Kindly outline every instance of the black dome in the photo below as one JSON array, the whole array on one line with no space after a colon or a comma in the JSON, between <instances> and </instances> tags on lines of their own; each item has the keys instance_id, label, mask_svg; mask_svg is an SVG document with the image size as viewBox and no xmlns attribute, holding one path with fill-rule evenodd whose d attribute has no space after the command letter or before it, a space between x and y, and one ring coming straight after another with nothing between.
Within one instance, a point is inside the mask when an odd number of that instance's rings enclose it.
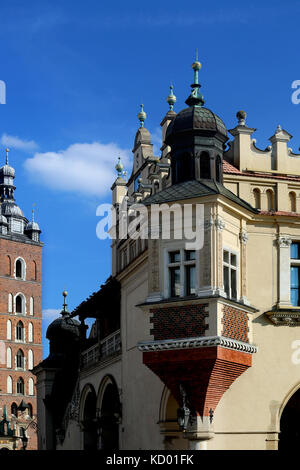
<instances>
[{"instance_id":1,"label":"black dome","mask_svg":"<svg viewBox=\"0 0 300 470\"><path fill-rule=\"evenodd\" d=\"M54 340L61 336L65 334L69 335L70 334L79 337L80 335L80 329L79 331L80 324L78 321L68 315L64 314L59 318L55 319L49 326L46 333L46 338L50 340Z\"/></svg>"},{"instance_id":2,"label":"black dome","mask_svg":"<svg viewBox=\"0 0 300 470\"><path fill-rule=\"evenodd\" d=\"M186 108L179 112L170 124L167 129L166 136L166 143L174 136L178 134L183 133L190 131L205 131L209 132L218 133L227 138L227 132L226 127L224 123L221 118L208 109L200 106L191 106Z\"/></svg>"}]
</instances>

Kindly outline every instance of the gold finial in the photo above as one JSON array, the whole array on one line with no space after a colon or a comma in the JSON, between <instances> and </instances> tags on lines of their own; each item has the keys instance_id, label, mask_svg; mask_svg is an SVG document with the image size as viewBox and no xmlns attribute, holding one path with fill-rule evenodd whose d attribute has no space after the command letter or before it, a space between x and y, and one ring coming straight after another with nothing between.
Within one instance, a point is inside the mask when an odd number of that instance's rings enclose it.
<instances>
[{"instance_id":1,"label":"gold finial","mask_svg":"<svg viewBox=\"0 0 300 470\"><path fill-rule=\"evenodd\" d=\"M8 154L10 150L11 149L7 148L5 149L6 153L6 164L8 164Z\"/></svg>"}]
</instances>

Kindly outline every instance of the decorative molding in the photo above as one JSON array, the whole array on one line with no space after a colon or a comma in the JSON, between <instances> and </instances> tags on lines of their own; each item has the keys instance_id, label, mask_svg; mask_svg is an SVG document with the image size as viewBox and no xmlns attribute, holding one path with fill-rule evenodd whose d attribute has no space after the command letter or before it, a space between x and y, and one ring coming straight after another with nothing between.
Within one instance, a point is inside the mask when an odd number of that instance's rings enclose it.
<instances>
[{"instance_id":1,"label":"decorative molding","mask_svg":"<svg viewBox=\"0 0 300 470\"><path fill-rule=\"evenodd\" d=\"M214 223L215 226L217 230L218 230L222 231L225 227L225 222L220 217L216 217Z\"/></svg>"},{"instance_id":2,"label":"decorative molding","mask_svg":"<svg viewBox=\"0 0 300 470\"><path fill-rule=\"evenodd\" d=\"M162 340L158 341L138 342L138 349L143 352L158 351L180 349L186 349L206 347L210 347L221 346L230 349L232 349L252 354L257 352L257 347L254 345L221 336L212 336L206 337L176 339Z\"/></svg>"},{"instance_id":3,"label":"decorative molding","mask_svg":"<svg viewBox=\"0 0 300 470\"><path fill-rule=\"evenodd\" d=\"M245 231L241 231L239 235L239 236L241 243L245 245L247 242L249 237L248 236L247 232Z\"/></svg>"},{"instance_id":4,"label":"decorative molding","mask_svg":"<svg viewBox=\"0 0 300 470\"><path fill-rule=\"evenodd\" d=\"M284 247L288 247L290 246L292 242L291 237L287 236L279 236L277 240L278 245L280 248Z\"/></svg>"},{"instance_id":5,"label":"decorative molding","mask_svg":"<svg viewBox=\"0 0 300 470\"><path fill-rule=\"evenodd\" d=\"M293 311L288 309L287 310L271 311L265 313L265 314L270 321L275 325L280 326L300 326L300 311L298 310Z\"/></svg>"}]
</instances>

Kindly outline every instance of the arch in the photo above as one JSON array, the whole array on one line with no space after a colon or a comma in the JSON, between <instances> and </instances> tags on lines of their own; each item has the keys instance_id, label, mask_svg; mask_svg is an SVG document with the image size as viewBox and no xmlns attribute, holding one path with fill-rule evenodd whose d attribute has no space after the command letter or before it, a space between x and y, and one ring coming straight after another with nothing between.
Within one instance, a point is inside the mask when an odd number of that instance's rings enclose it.
<instances>
[{"instance_id":1,"label":"arch","mask_svg":"<svg viewBox=\"0 0 300 470\"><path fill-rule=\"evenodd\" d=\"M165 386L162 395L160 404L159 417L159 421L161 429L165 436L164 440L165 450L172 450L179 449L186 450L187 448L187 444L186 439L182 438L182 433L179 427L177 420L177 411L179 407L178 403L168 388Z\"/></svg>"},{"instance_id":2,"label":"arch","mask_svg":"<svg viewBox=\"0 0 300 470\"><path fill-rule=\"evenodd\" d=\"M33 316L34 314L34 299L31 295L30 299L29 314Z\"/></svg>"},{"instance_id":3,"label":"arch","mask_svg":"<svg viewBox=\"0 0 300 470\"><path fill-rule=\"evenodd\" d=\"M37 265L35 261L33 261L35 260L31 261L31 279L35 281L37 280Z\"/></svg>"},{"instance_id":4,"label":"arch","mask_svg":"<svg viewBox=\"0 0 300 470\"><path fill-rule=\"evenodd\" d=\"M194 178L194 164L192 155L188 152L184 152L176 156L175 165L175 182L178 183L188 181Z\"/></svg>"},{"instance_id":5,"label":"arch","mask_svg":"<svg viewBox=\"0 0 300 470\"><path fill-rule=\"evenodd\" d=\"M87 384L84 388L81 396L80 405L80 420L83 430L83 442L84 450L97 450L97 437L96 414L96 394L94 388L91 384Z\"/></svg>"},{"instance_id":6,"label":"arch","mask_svg":"<svg viewBox=\"0 0 300 470\"><path fill-rule=\"evenodd\" d=\"M33 408L31 403L28 403L28 416L31 418L33 418Z\"/></svg>"},{"instance_id":7,"label":"arch","mask_svg":"<svg viewBox=\"0 0 300 470\"><path fill-rule=\"evenodd\" d=\"M13 311L13 295L14 294L10 293L8 295L8 313L12 313Z\"/></svg>"},{"instance_id":8,"label":"arch","mask_svg":"<svg viewBox=\"0 0 300 470\"><path fill-rule=\"evenodd\" d=\"M28 352L28 368L29 370L33 369L34 365L34 360L33 351L30 349Z\"/></svg>"},{"instance_id":9,"label":"arch","mask_svg":"<svg viewBox=\"0 0 300 470\"><path fill-rule=\"evenodd\" d=\"M119 391L115 379L110 375L106 375L102 381L99 388L97 403L97 408L100 412L100 448L104 450L119 450L119 426L121 415L121 405L119 395Z\"/></svg>"},{"instance_id":10,"label":"arch","mask_svg":"<svg viewBox=\"0 0 300 470\"><path fill-rule=\"evenodd\" d=\"M15 416L16 418L18 415L18 407L16 403L14 401L11 406L11 414Z\"/></svg>"},{"instance_id":11,"label":"arch","mask_svg":"<svg viewBox=\"0 0 300 470\"><path fill-rule=\"evenodd\" d=\"M28 342L33 342L34 332L34 328L32 323L30 322L28 325Z\"/></svg>"},{"instance_id":12,"label":"arch","mask_svg":"<svg viewBox=\"0 0 300 470\"><path fill-rule=\"evenodd\" d=\"M300 384L297 384L293 389L287 396L284 401L279 411L280 427L279 442L278 446L279 450L294 450L297 446L299 442L300 438L299 422L300 416Z\"/></svg>"},{"instance_id":13,"label":"arch","mask_svg":"<svg viewBox=\"0 0 300 470\"><path fill-rule=\"evenodd\" d=\"M25 368L25 359L23 351L20 348L17 352L16 357L16 368L24 370Z\"/></svg>"},{"instance_id":14,"label":"arch","mask_svg":"<svg viewBox=\"0 0 300 470\"><path fill-rule=\"evenodd\" d=\"M5 272L6 276L11 276L11 257L8 255L6 255L5 260Z\"/></svg>"},{"instance_id":15,"label":"arch","mask_svg":"<svg viewBox=\"0 0 300 470\"><path fill-rule=\"evenodd\" d=\"M26 278L26 264L24 259L20 257L18 257L15 261L15 265L14 272L15 278L25 280Z\"/></svg>"},{"instance_id":16,"label":"arch","mask_svg":"<svg viewBox=\"0 0 300 470\"><path fill-rule=\"evenodd\" d=\"M32 395L30 396L34 395L34 382L32 378L29 378L28 383L28 389L29 395Z\"/></svg>"},{"instance_id":17,"label":"arch","mask_svg":"<svg viewBox=\"0 0 300 470\"><path fill-rule=\"evenodd\" d=\"M291 212L295 212L297 211L296 206L296 193L294 191L290 191L292 192L289 192L289 203L290 207L289 208Z\"/></svg>"},{"instance_id":18,"label":"arch","mask_svg":"<svg viewBox=\"0 0 300 470\"><path fill-rule=\"evenodd\" d=\"M11 320L7 320L7 340L11 340L12 338L12 325Z\"/></svg>"},{"instance_id":19,"label":"arch","mask_svg":"<svg viewBox=\"0 0 300 470\"><path fill-rule=\"evenodd\" d=\"M254 206L257 209L261 209L261 192L259 188L254 188L253 192Z\"/></svg>"},{"instance_id":20,"label":"arch","mask_svg":"<svg viewBox=\"0 0 300 470\"><path fill-rule=\"evenodd\" d=\"M13 383L12 378L13 377L9 376L7 378L7 393L12 393Z\"/></svg>"},{"instance_id":21,"label":"arch","mask_svg":"<svg viewBox=\"0 0 300 470\"><path fill-rule=\"evenodd\" d=\"M266 191L267 201L267 210L270 211L274 210L274 194L273 190L269 189Z\"/></svg>"},{"instance_id":22,"label":"arch","mask_svg":"<svg viewBox=\"0 0 300 470\"><path fill-rule=\"evenodd\" d=\"M15 336L17 341L24 341L25 337L24 332L24 326L22 322L23 321L19 321L16 326L16 331Z\"/></svg>"},{"instance_id":23,"label":"arch","mask_svg":"<svg viewBox=\"0 0 300 470\"><path fill-rule=\"evenodd\" d=\"M17 386L16 393L19 394L24 395L25 389L24 385L24 381L22 377L19 377L19 378L17 382Z\"/></svg>"},{"instance_id":24,"label":"arch","mask_svg":"<svg viewBox=\"0 0 300 470\"><path fill-rule=\"evenodd\" d=\"M211 169L210 156L208 152L202 152L200 155L200 178L203 179L210 179L211 177Z\"/></svg>"},{"instance_id":25,"label":"arch","mask_svg":"<svg viewBox=\"0 0 300 470\"><path fill-rule=\"evenodd\" d=\"M10 347L8 347L6 353L6 362L7 368L11 368L12 366L12 351Z\"/></svg>"},{"instance_id":26,"label":"arch","mask_svg":"<svg viewBox=\"0 0 300 470\"><path fill-rule=\"evenodd\" d=\"M15 313L25 315L26 313L26 303L24 294L20 293L18 293L15 297Z\"/></svg>"}]
</instances>

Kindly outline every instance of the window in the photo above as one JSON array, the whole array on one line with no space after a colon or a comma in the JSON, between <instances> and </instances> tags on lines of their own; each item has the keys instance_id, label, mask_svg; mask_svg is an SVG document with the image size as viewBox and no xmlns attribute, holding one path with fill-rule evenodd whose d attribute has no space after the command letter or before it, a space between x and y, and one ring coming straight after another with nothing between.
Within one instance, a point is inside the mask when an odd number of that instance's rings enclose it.
<instances>
[{"instance_id":1,"label":"window","mask_svg":"<svg viewBox=\"0 0 300 470\"><path fill-rule=\"evenodd\" d=\"M237 255L227 250L223 250L223 280L224 290L226 293L228 298L237 299Z\"/></svg>"},{"instance_id":2,"label":"window","mask_svg":"<svg viewBox=\"0 0 300 470\"><path fill-rule=\"evenodd\" d=\"M10 320L7 320L7 340L11 340L12 338L12 325Z\"/></svg>"},{"instance_id":3,"label":"window","mask_svg":"<svg viewBox=\"0 0 300 470\"><path fill-rule=\"evenodd\" d=\"M291 296L290 294L291 301L291 305L296 306L300 306L299 285L300 275L299 277L300 261L300 242L293 242L291 245L291 250L290 254L291 262L290 272L291 284Z\"/></svg>"},{"instance_id":4,"label":"window","mask_svg":"<svg viewBox=\"0 0 300 470\"><path fill-rule=\"evenodd\" d=\"M22 351L23 350L18 350L16 357L16 367L20 369L24 369L25 365L24 355Z\"/></svg>"},{"instance_id":5,"label":"window","mask_svg":"<svg viewBox=\"0 0 300 470\"><path fill-rule=\"evenodd\" d=\"M7 378L7 393L12 393L12 379L9 375Z\"/></svg>"},{"instance_id":6,"label":"window","mask_svg":"<svg viewBox=\"0 0 300 470\"><path fill-rule=\"evenodd\" d=\"M261 207L261 194L259 189L257 188L256 187L253 191L254 205L255 208L260 209Z\"/></svg>"},{"instance_id":7,"label":"window","mask_svg":"<svg viewBox=\"0 0 300 470\"><path fill-rule=\"evenodd\" d=\"M21 394L24 395L24 382L22 378L20 377L17 382L17 394Z\"/></svg>"},{"instance_id":8,"label":"window","mask_svg":"<svg viewBox=\"0 0 300 470\"><path fill-rule=\"evenodd\" d=\"M15 303L15 312L21 314L25 314L25 303L23 295L19 294L16 296Z\"/></svg>"},{"instance_id":9,"label":"window","mask_svg":"<svg viewBox=\"0 0 300 470\"><path fill-rule=\"evenodd\" d=\"M196 252L193 250L176 250L168 253L168 265L169 287L169 297L191 296L196 294Z\"/></svg>"},{"instance_id":10,"label":"window","mask_svg":"<svg viewBox=\"0 0 300 470\"><path fill-rule=\"evenodd\" d=\"M18 408L16 403L13 403L11 406L11 414L15 416L16 418L18 415Z\"/></svg>"},{"instance_id":11,"label":"window","mask_svg":"<svg viewBox=\"0 0 300 470\"><path fill-rule=\"evenodd\" d=\"M33 324L31 323L29 323L28 328L28 340L29 342L33 342Z\"/></svg>"},{"instance_id":12,"label":"window","mask_svg":"<svg viewBox=\"0 0 300 470\"><path fill-rule=\"evenodd\" d=\"M17 260L16 263L16 277L18 278L22 278L22 264L20 260Z\"/></svg>"},{"instance_id":13,"label":"window","mask_svg":"<svg viewBox=\"0 0 300 470\"><path fill-rule=\"evenodd\" d=\"M34 383L32 378L29 378L28 384L29 390L29 395L34 395Z\"/></svg>"},{"instance_id":14,"label":"window","mask_svg":"<svg viewBox=\"0 0 300 470\"><path fill-rule=\"evenodd\" d=\"M203 179L210 179L211 177L210 161L210 157L208 153L206 152L202 152L200 156L200 178Z\"/></svg>"},{"instance_id":15,"label":"window","mask_svg":"<svg viewBox=\"0 0 300 470\"><path fill-rule=\"evenodd\" d=\"M16 327L16 340L19 341L24 341L24 327L22 322L20 321L19 321Z\"/></svg>"},{"instance_id":16,"label":"window","mask_svg":"<svg viewBox=\"0 0 300 470\"><path fill-rule=\"evenodd\" d=\"M294 192L290 192L289 195L290 207L290 211L292 212L296 212L296 193Z\"/></svg>"},{"instance_id":17,"label":"window","mask_svg":"<svg viewBox=\"0 0 300 470\"><path fill-rule=\"evenodd\" d=\"M30 350L28 352L28 368L30 371L33 367L34 366L33 361L33 352L34 351Z\"/></svg>"},{"instance_id":18,"label":"window","mask_svg":"<svg viewBox=\"0 0 300 470\"><path fill-rule=\"evenodd\" d=\"M270 211L274 210L274 195L272 190L268 189L266 192L267 200L267 207L268 211Z\"/></svg>"},{"instance_id":19,"label":"window","mask_svg":"<svg viewBox=\"0 0 300 470\"><path fill-rule=\"evenodd\" d=\"M28 416L31 418L33 418L33 409L31 404L29 402L28 407ZM33 395L33 393L31 394L29 390L29 395ZM32 384L33 382L33 380L31 379L28 380L32 380Z\"/></svg>"},{"instance_id":20,"label":"window","mask_svg":"<svg viewBox=\"0 0 300 470\"><path fill-rule=\"evenodd\" d=\"M11 368L12 366L12 353L11 348L8 347L6 353L6 358L7 368Z\"/></svg>"},{"instance_id":21,"label":"window","mask_svg":"<svg viewBox=\"0 0 300 470\"><path fill-rule=\"evenodd\" d=\"M222 178L222 161L220 156L217 156L216 161L216 181L220 182L221 184Z\"/></svg>"}]
</instances>

